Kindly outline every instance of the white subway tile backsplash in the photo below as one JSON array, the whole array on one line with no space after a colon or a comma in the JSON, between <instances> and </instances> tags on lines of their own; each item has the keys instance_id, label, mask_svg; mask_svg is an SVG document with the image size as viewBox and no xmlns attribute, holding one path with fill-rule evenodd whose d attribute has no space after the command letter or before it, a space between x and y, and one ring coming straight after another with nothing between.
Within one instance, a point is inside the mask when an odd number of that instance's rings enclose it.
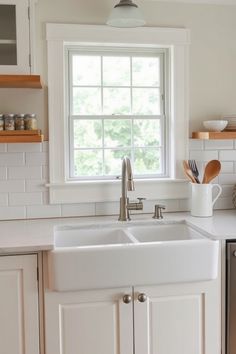
<instances>
[{"instance_id":1,"label":"white subway tile backsplash","mask_svg":"<svg viewBox=\"0 0 236 354\"><path fill-rule=\"evenodd\" d=\"M7 178L7 168L5 167L0 167L0 180L6 180Z\"/></svg>"},{"instance_id":2,"label":"white subway tile backsplash","mask_svg":"<svg viewBox=\"0 0 236 354\"><path fill-rule=\"evenodd\" d=\"M0 207L0 216L1 220L7 220L20 219L24 219L26 216L26 208L25 206L17 207L13 207L10 206L6 207Z\"/></svg>"},{"instance_id":3,"label":"white subway tile backsplash","mask_svg":"<svg viewBox=\"0 0 236 354\"><path fill-rule=\"evenodd\" d=\"M182 199L180 200L179 201L179 211L189 211L191 206L191 204L190 199Z\"/></svg>"},{"instance_id":4,"label":"white subway tile backsplash","mask_svg":"<svg viewBox=\"0 0 236 354\"><path fill-rule=\"evenodd\" d=\"M222 161L236 161L236 150L226 150L224 151L220 151L219 154L219 160Z\"/></svg>"},{"instance_id":5,"label":"white subway tile backsplash","mask_svg":"<svg viewBox=\"0 0 236 354\"><path fill-rule=\"evenodd\" d=\"M45 185L46 181L42 179L38 180L31 179L33 180L26 180L26 192L43 192L48 191L48 189Z\"/></svg>"},{"instance_id":6,"label":"white subway tile backsplash","mask_svg":"<svg viewBox=\"0 0 236 354\"><path fill-rule=\"evenodd\" d=\"M0 166L23 166L25 163L24 153L0 153Z\"/></svg>"},{"instance_id":7,"label":"white subway tile backsplash","mask_svg":"<svg viewBox=\"0 0 236 354\"><path fill-rule=\"evenodd\" d=\"M7 144L1 143L0 144L0 152L6 152L7 150Z\"/></svg>"},{"instance_id":8,"label":"white subway tile backsplash","mask_svg":"<svg viewBox=\"0 0 236 354\"><path fill-rule=\"evenodd\" d=\"M236 184L236 174L221 174L219 177L219 183L223 185L231 185Z\"/></svg>"},{"instance_id":9,"label":"white subway tile backsplash","mask_svg":"<svg viewBox=\"0 0 236 354\"><path fill-rule=\"evenodd\" d=\"M25 166L23 167L9 167L8 170L8 178L11 179L41 179L42 177L42 167L40 166Z\"/></svg>"},{"instance_id":10,"label":"white subway tile backsplash","mask_svg":"<svg viewBox=\"0 0 236 354\"><path fill-rule=\"evenodd\" d=\"M105 202L103 203L96 203L95 206L96 210L95 211L96 215L115 215L119 214L119 202Z\"/></svg>"},{"instance_id":11,"label":"white subway tile backsplash","mask_svg":"<svg viewBox=\"0 0 236 354\"><path fill-rule=\"evenodd\" d=\"M85 203L81 204L66 204L62 205L61 209L62 217L75 216L95 216L95 203Z\"/></svg>"},{"instance_id":12,"label":"white subway tile backsplash","mask_svg":"<svg viewBox=\"0 0 236 354\"><path fill-rule=\"evenodd\" d=\"M29 218L45 218L60 217L61 215L61 206L59 205L36 205L34 206L27 206L26 208L27 212L26 217Z\"/></svg>"},{"instance_id":13,"label":"white subway tile backsplash","mask_svg":"<svg viewBox=\"0 0 236 354\"><path fill-rule=\"evenodd\" d=\"M8 204L8 194L6 193L0 193L0 206L7 206Z\"/></svg>"},{"instance_id":14,"label":"white subway tile backsplash","mask_svg":"<svg viewBox=\"0 0 236 354\"><path fill-rule=\"evenodd\" d=\"M231 197L221 198L223 197L219 198L216 202L216 205L215 203L214 209L233 209L234 207L232 202L232 198ZM236 211L235 214L236 216Z\"/></svg>"},{"instance_id":15,"label":"white subway tile backsplash","mask_svg":"<svg viewBox=\"0 0 236 354\"><path fill-rule=\"evenodd\" d=\"M204 142L205 146L205 150L214 150L229 149L233 149L234 145L233 140L205 140Z\"/></svg>"},{"instance_id":16,"label":"white subway tile backsplash","mask_svg":"<svg viewBox=\"0 0 236 354\"><path fill-rule=\"evenodd\" d=\"M22 180L13 180L15 181L5 180L7 181L3 180L5 181L0 181L0 193L5 192L24 192L25 190L25 182Z\"/></svg>"},{"instance_id":17,"label":"white subway tile backsplash","mask_svg":"<svg viewBox=\"0 0 236 354\"><path fill-rule=\"evenodd\" d=\"M189 153L190 159L195 159L197 161L203 162L207 162L211 160L218 159L218 152L216 151L211 150L207 151L201 151L195 150L197 151L191 150L190 151L190 155Z\"/></svg>"},{"instance_id":18,"label":"white subway tile backsplash","mask_svg":"<svg viewBox=\"0 0 236 354\"><path fill-rule=\"evenodd\" d=\"M42 145L42 143L10 143L12 144L7 144L7 151L10 152L41 152L43 148Z\"/></svg>"},{"instance_id":19,"label":"white subway tile backsplash","mask_svg":"<svg viewBox=\"0 0 236 354\"><path fill-rule=\"evenodd\" d=\"M222 189L222 192L221 197L232 197L233 189L234 186L232 185L221 185Z\"/></svg>"},{"instance_id":20,"label":"white subway tile backsplash","mask_svg":"<svg viewBox=\"0 0 236 354\"><path fill-rule=\"evenodd\" d=\"M229 173L233 174L234 172L234 163L232 162L221 162L221 174L224 173Z\"/></svg>"},{"instance_id":21,"label":"white subway tile backsplash","mask_svg":"<svg viewBox=\"0 0 236 354\"><path fill-rule=\"evenodd\" d=\"M38 193L34 192L36 193L10 193L9 196L9 205L14 206L18 206L23 205L27 206L28 205L38 205L42 204L42 193Z\"/></svg>"},{"instance_id":22,"label":"white subway tile backsplash","mask_svg":"<svg viewBox=\"0 0 236 354\"><path fill-rule=\"evenodd\" d=\"M203 140L195 139L189 139L189 150L203 150L204 148L204 142Z\"/></svg>"},{"instance_id":23,"label":"white subway tile backsplash","mask_svg":"<svg viewBox=\"0 0 236 354\"><path fill-rule=\"evenodd\" d=\"M26 165L34 166L47 165L48 165L48 153L44 152L37 152L33 153L28 152L30 153L26 153Z\"/></svg>"},{"instance_id":24,"label":"white subway tile backsplash","mask_svg":"<svg viewBox=\"0 0 236 354\"><path fill-rule=\"evenodd\" d=\"M162 200L158 199L160 200L144 200L143 205L144 203L143 211L141 212L146 213L154 213L154 209L156 204L160 204L166 207L165 208L163 211L164 212L169 212L178 211L179 209L179 200L175 199Z\"/></svg>"},{"instance_id":25,"label":"white subway tile backsplash","mask_svg":"<svg viewBox=\"0 0 236 354\"><path fill-rule=\"evenodd\" d=\"M49 190L44 186L49 180L48 151L48 142L36 144L0 144L0 220L7 219L37 218L81 216L108 215L118 215L119 211L119 204L118 200L113 202L55 205L49 205ZM226 208L232 208L232 193L233 185L236 184L236 140L200 140L190 139L189 144L189 157L197 161L201 180L204 167L209 160L220 158L222 165L222 170L220 176L214 179L214 183L218 182L222 185L223 191L215 207L219 209ZM148 200L144 201L144 210L137 212L135 211L131 214L148 213L153 214L155 204L164 204L169 212L190 210L190 199L181 199L179 200Z\"/></svg>"}]
</instances>

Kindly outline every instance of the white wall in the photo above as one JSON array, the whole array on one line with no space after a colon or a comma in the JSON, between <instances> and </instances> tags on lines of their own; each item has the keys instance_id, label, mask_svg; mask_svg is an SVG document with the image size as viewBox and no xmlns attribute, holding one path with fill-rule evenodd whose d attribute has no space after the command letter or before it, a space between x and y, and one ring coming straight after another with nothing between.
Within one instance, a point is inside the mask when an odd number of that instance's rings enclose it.
<instances>
[{"instance_id":1,"label":"white wall","mask_svg":"<svg viewBox=\"0 0 236 354\"><path fill-rule=\"evenodd\" d=\"M156 1L141 0L137 1L142 9L148 26L185 27L191 29L190 67L190 131L201 129L201 121L214 118L219 118L222 114L236 113L235 87L236 79L236 6L204 5L190 4L164 3ZM36 9L36 46L37 70L42 76L44 83L47 84L46 46L45 37L45 22L104 24L109 13L116 1L110 0L39 0ZM0 99L0 110L4 112L8 111L19 112L37 112L40 127L47 133L47 87L42 90L1 90Z\"/></svg>"}]
</instances>

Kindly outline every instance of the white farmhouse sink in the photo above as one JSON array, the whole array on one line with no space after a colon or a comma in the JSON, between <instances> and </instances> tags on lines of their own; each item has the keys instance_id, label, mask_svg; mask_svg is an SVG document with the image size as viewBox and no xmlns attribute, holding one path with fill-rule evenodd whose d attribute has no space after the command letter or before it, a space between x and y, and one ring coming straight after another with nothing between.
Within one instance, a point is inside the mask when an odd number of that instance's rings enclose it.
<instances>
[{"instance_id":1,"label":"white farmhouse sink","mask_svg":"<svg viewBox=\"0 0 236 354\"><path fill-rule=\"evenodd\" d=\"M59 230L55 231L55 247L73 247L94 246L98 246L120 244L126 244L132 242L129 235L125 233L124 229L115 229L111 228L107 229L94 229L87 229L75 230Z\"/></svg>"},{"instance_id":2,"label":"white farmhouse sink","mask_svg":"<svg viewBox=\"0 0 236 354\"><path fill-rule=\"evenodd\" d=\"M174 223L170 224L161 224L157 227L156 225L146 226L148 225L142 226L136 226L127 228L128 232L134 236L138 242L147 242L170 241L198 239L203 237L196 231L184 223Z\"/></svg>"},{"instance_id":3,"label":"white farmhouse sink","mask_svg":"<svg viewBox=\"0 0 236 354\"><path fill-rule=\"evenodd\" d=\"M219 242L208 239L184 222L171 223L151 221L152 222L138 222L89 225L74 227L70 226L56 229L54 234L55 244L54 250L48 252L48 268L49 288L56 291L70 291L88 289L123 287L134 285L154 285L171 283L203 281L217 278Z\"/></svg>"}]
</instances>

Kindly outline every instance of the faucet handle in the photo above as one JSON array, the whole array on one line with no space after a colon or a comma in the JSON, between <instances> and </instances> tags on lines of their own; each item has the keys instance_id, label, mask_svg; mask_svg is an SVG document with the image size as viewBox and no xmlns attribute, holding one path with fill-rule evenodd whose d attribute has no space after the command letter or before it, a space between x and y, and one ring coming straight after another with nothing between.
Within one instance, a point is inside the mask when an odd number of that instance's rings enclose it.
<instances>
[{"instance_id":1,"label":"faucet handle","mask_svg":"<svg viewBox=\"0 0 236 354\"><path fill-rule=\"evenodd\" d=\"M156 206L155 204L155 209L153 217L155 219L163 219L162 210L165 210L166 208L165 206L161 204L157 204Z\"/></svg>"},{"instance_id":2,"label":"faucet handle","mask_svg":"<svg viewBox=\"0 0 236 354\"><path fill-rule=\"evenodd\" d=\"M137 198L140 204L141 203L142 203L143 200L146 200L146 198L141 197L137 197Z\"/></svg>"}]
</instances>

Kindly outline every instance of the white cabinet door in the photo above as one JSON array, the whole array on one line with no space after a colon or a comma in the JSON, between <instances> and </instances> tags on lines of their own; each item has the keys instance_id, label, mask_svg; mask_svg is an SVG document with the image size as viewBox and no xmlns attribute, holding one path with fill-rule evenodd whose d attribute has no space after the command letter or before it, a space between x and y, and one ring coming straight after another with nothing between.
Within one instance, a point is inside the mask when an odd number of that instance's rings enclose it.
<instances>
[{"instance_id":1,"label":"white cabinet door","mask_svg":"<svg viewBox=\"0 0 236 354\"><path fill-rule=\"evenodd\" d=\"M0 74L30 74L30 37L29 8L29 0L0 0Z\"/></svg>"},{"instance_id":2,"label":"white cabinet door","mask_svg":"<svg viewBox=\"0 0 236 354\"><path fill-rule=\"evenodd\" d=\"M165 286L135 288L134 303L134 322L135 344L135 354L220 354L221 349L220 336L220 296L217 290L217 284L214 280L213 282L184 284ZM146 294L147 298L145 302L141 302L137 299L140 293Z\"/></svg>"},{"instance_id":3,"label":"white cabinet door","mask_svg":"<svg viewBox=\"0 0 236 354\"><path fill-rule=\"evenodd\" d=\"M0 259L0 353L5 354L39 354L39 336L38 313L38 296L37 273L37 255L26 255L22 256L1 256Z\"/></svg>"},{"instance_id":4,"label":"white cabinet door","mask_svg":"<svg viewBox=\"0 0 236 354\"><path fill-rule=\"evenodd\" d=\"M133 354L133 308L132 297L129 303L123 303L123 297L126 293L132 296L132 288L127 289L99 290L90 291L68 292L55 292L45 291L45 298L46 351L47 354L125 354Z\"/></svg>"}]
</instances>

